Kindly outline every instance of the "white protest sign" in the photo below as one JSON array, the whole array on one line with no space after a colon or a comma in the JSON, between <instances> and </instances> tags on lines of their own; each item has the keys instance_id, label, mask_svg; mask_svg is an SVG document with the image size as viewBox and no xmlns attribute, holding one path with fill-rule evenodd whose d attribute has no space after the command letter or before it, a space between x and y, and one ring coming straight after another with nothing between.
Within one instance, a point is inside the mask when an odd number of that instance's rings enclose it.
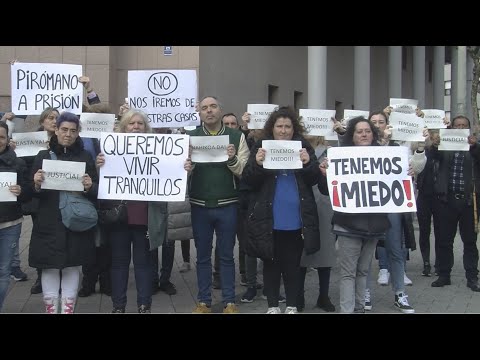
<instances>
[{"instance_id":1,"label":"white protest sign","mask_svg":"<svg viewBox=\"0 0 480 360\"><path fill-rule=\"evenodd\" d=\"M406 114L414 114L416 113L416 109L418 105L418 100L410 99L394 98L390 98L390 106L393 108L392 113L394 112L398 112Z\"/></svg>"},{"instance_id":2,"label":"white protest sign","mask_svg":"<svg viewBox=\"0 0 480 360\"><path fill-rule=\"evenodd\" d=\"M370 118L369 117L369 111L359 110L355 110L345 109L344 112L344 124L345 126L348 125L349 120L353 118L362 116L363 117L366 119Z\"/></svg>"},{"instance_id":3,"label":"white protest sign","mask_svg":"<svg viewBox=\"0 0 480 360\"><path fill-rule=\"evenodd\" d=\"M440 143L438 149L440 151L469 151L470 147L468 141L468 137L470 134L470 129L440 129L439 132L440 139Z\"/></svg>"},{"instance_id":4,"label":"white protest sign","mask_svg":"<svg viewBox=\"0 0 480 360\"><path fill-rule=\"evenodd\" d=\"M98 198L107 199L149 201L185 201L187 178L187 173L184 168L184 163L188 156L189 148L189 136L177 134L155 134L147 133L143 134L135 133L122 134L118 133L102 133L100 143L102 153L105 154L105 164L100 168Z\"/></svg>"},{"instance_id":5,"label":"white protest sign","mask_svg":"<svg viewBox=\"0 0 480 360\"><path fill-rule=\"evenodd\" d=\"M46 150L48 146L48 135L47 131L39 131L37 132L15 133L12 134L12 139L16 144L15 152L17 157L32 156L36 156L40 150Z\"/></svg>"},{"instance_id":6,"label":"white protest sign","mask_svg":"<svg viewBox=\"0 0 480 360\"><path fill-rule=\"evenodd\" d=\"M15 202L17 201L17 197L9 190L9 186L18 184L17 183L17 173L11 172L0 172L0 202Z\"/></svg>"},{"instance_id":7,"label":"white protest sign","mask_svg":"<svg viewBox=\"0 0 480 360\"><path fill-rule=\"evenodd\" d=\"M326 140L338 140L337 133L333 129L333 124L332 117L335 117L336 110L305 109L300 109L299 114L302 118L303 123L308 135L317 136L324 136Z\"/></svg>"},{"instance_id":8,"label":"white protest sign","mask_svg":"<svg viewBox=\"0 0 480 360\"><path fill-rule=\"evenodd\" d=\"M423 133L424 127L424 122L423 118L418 117L414 114L408 114L397 112L392 112L389 118L389 123L392 127L392 140L411 141L424 141Z\"/></svg>"},{"instance_id":9,"label":"white protest sign","mask_svg":"<svg viewBox=\"0 0 480 360\"><path fill-rule=\"evenodd\" d=\"M262 146L266 151L266 155L262 166L266 169L299 169L303 167L300 157L301 141L283 140L262 140Z\"/></svg>"},{"instance_id":10,"label":"white protest sign","mask_svg":"<svg viewBox=\"0 0 480 360\"><path fill-rule=\"evenodd\" d=\"M189 131L195 130L196 128L196 126L184 126L184 130Z\"/></svg>"},{"instance_id":11,"label":"white protest sign","mask_svg":"<svg viewBox=\"0 0 480 360\"><path fill-rule=\"evenodd\" d=\"M44 109L51 107L58 108L59 112L67 111L77 114L81 114L82 110L83 90L83 86L78 80L82 75L82 65L39 63L21 63L15 62L11 67L11 80L12 98L11 110L17 115L40 115Z\"/></svg>"},{"instance_id":12,"label":"white protest sign","mask_svg":"<svg viewBox=\"0 0 480 360\"><path fill-rule=\"evenodd\" d=\"M81 129L80 136L86 138L96 138L100 140L101 132L113 132L114 128L115 120L115 114L95 113L83 113L80 117L80 121Z\"/></svg>"},{"instance_id":13,"label":"white protest sign","mask_svg":"<svg viewBox=\"0 0 480 360\"><path fill-rule=\"evenodd\" d=\"M84 162L53 160L44 159L43 162L42 169L46 172L44 173L45 179L41 185L41 189L47 189L71 191L83 191L84 187L82 183L82 177L85 173L86 163Z\"/></svg>"},{"instance_id":14,"label":"white protest sign","mask_svg":"<svg viewBox=\"0 0 480 360\"><path fill-rule=\"evenodd\" d=\"M328 149L327 156L329 161L327 171L327 179L333 211L348 213L387 213L416 212L416 206L411 177L408 176L408 148L404 147L353 146L351 147L333 147Z\"/></svg>"},{"instance_id":15,"label":"white protest sign","mask_svg":"<svg viewBox=\"0 0 480 360\"><path fill-rule=\"evenodd\" d=\"M195 109L197 100L197 75L196 70L136 70L132 71L128 71L128 98L130 108L144 111L148 115L150 126L154 128L163 127L181 127L195 125L200 125L200 119L199 115Z\"/></svg>"},{"instance_id":16,"label":"white protest sign","mask_svg":"<svg viewBox=\"0 0 480 360\"><path fill-rule=\"evenodd\" d=\"M213 162L224 162L228 160L227 149L229 142L229 135L221 135L219 136L190 136L190 145L192 146L191 161L194 162L204 163Z\"/></svg>"},{"instance_id":17,"label":"white protest sign","mask_svg":"<svg viewBox=\"0 0 480 360\"><path fill-rule=\"evenodd\" d=\"M425 126L429 129L437 129L446 128L446 125L444 124L445 112L444 110L428 109L423 109L422 111L424 114L424 120Z\"/></svg>"},{"instance_id":18,"label":"white protest sign","mask_svg":"<svg viewBox=\"0 0 480 360\"><path fill-rule=\"evenodd\" d=\"M247 104L247 111L250 115L250 121L248 124L248 129L263 129L265 124L268 119L269 115L279 106L275 104Z\"/></svg>"}]
</instances>

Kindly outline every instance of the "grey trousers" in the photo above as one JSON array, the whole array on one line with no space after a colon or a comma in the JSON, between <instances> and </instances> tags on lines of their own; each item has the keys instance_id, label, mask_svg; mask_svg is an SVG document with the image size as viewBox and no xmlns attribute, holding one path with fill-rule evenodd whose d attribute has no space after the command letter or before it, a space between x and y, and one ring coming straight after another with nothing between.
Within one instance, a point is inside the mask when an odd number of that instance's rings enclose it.
<instances>
[{"instance_id":1,"label":"grey trousers","mask_svg":"<svg viewBox=\"0 0 480 360\"><path fill-rule=\"evenodd\" d=\"M338 249L340 269L340 313L352 313L356 310L363 311L367 276L370 263L375 251L378 240L374 239L357 237L351 237L339 235L337 239L339 249Z\"/></svg>"}]
</instances>

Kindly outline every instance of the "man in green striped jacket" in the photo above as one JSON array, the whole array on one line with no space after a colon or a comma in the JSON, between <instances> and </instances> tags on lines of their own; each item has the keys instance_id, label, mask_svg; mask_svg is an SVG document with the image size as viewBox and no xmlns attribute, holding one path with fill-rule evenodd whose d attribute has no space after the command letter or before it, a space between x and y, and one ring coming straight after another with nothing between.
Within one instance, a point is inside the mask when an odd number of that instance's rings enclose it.
<instances>
[{"instance_id":1,"label":"man in green striped jacket","mask_svg":"<svg viewBox=\"0 0 480 360\"><path fill-rule=\"evenodd\" d=\"M213 232L216 232L216 246L219 252L220 260L220 274L222 289L222 296L224 307L223 313L234 313L239 312L235 303L235 271L233 250L235 245L239 178L248 159L249 152L245 137L241 131L225 127L222 122L222 110L219 102L215 97L209 96L202 99L199 105L200 118L203 122L202 126L188 133L191 136L212 136L229 135L229 141L227 149L228 161L218 163L202 163L192 164L192 169L189 184L193 232L197 253L198 304L193 313L211 313L212 264L211 263Z\"/></svg>"}]
</instances>

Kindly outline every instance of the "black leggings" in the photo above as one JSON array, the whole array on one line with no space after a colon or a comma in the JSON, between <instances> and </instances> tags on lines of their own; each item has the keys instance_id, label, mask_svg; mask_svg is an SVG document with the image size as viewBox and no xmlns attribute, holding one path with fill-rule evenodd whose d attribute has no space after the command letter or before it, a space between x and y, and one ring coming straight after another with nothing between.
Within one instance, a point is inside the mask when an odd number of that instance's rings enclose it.
<instances>
[{"instance_id":1,"label":"black leggings","mask_svg":"<svg viewBox=\"0 0 480 360\"><path fill-rule=\"evenodd\" d=\"M300 260L303 249L303 243L300 230L287 231L273 230L274 252L274 260L264 260L264 292L267 297L268 307L278 307L278 300L280 289L280 279L283 274L286 297L286 305L292 307L296 307L296 298L299 290L300 282Z\"/></svg>"},{"instance_id":2,"label":"black leggings","mask_svg":"<svg viewBox=\"0 0 480 360\"><path fill-rule=\"evenodd\" d=\"M316 269L318 273L319 285L319 298L324 299L328 297L329 291L329 287L331 267L317 267ZM302 296L304 292L304 285L307 269L306 267L300 267L300 280L299 295Z\"/></svg>"}]
</instances>

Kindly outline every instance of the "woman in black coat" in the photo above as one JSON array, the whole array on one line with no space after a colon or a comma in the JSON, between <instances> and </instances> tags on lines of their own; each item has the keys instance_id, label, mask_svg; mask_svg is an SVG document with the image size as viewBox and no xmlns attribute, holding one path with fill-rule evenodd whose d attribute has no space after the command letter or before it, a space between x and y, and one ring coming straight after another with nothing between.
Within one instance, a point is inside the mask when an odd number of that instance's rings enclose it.
<instances>
[{"instance_id":1,"label":"woman in black coat","mask_svg":"<svg viewBox=\"0 0 480 360\"><path fill-rule=\"evenodd\" d=\"M73 313L79 282L81 266L90 263L94 257L95 246L94 242L93 229L81 232L71 231L64 226L59 208L59 191L41 189L41 185L44 180L44 173L42 165L44 159L52 159L50 151L54 152L58 160L63 161L86 162L86 174L81 178L84 189L83 195L93 202L96 200L98 188L98 178L93 159L83 147L83 142L78 135L79 125L78 117L72 113L64 112L57 118L57 130L50 140L50 150L40 151L35 159L32 170L34 175L30 193L39 199L37 218L33 225L29 256L29 266L42 269L42 284L45 304L47 313L56 313L58 304L59 288L62 288L62 313Z\"/></svg>"},{"instance_id":2,"label":"woman in black coat","mask_svg":"<svg viewBox=\"0 0 480 360\"><path fill-rule=\"evenodd\" d=\"M292 108L282 107L271 114L265 125L264 130L266 140L294 140L301 141L300 159L304 167L293 170L280 170L264 169L263 164L266 153L260 141L254 146L242 175L244 181L252 190L247 222L248 228L248 239L246 251L249 256L258 257L264 260L264 282L268 305L268 313L280 313L278 302L281 273L284 277L286 297L286 313L297 313L296 299L299 288L300 270L300 260L303 249L309 254L318 250L320 246L317 209L311 187L317 183L320 174L319 167L313 148L302 136L303 128Z\"/></svg>"}]
</instances>

